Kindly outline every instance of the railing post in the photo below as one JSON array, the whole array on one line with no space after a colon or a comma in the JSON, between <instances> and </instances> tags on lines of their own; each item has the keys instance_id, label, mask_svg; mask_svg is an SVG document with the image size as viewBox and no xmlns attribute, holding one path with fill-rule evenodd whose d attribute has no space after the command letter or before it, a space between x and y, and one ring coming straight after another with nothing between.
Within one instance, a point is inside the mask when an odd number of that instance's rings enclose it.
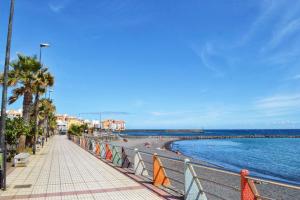
<instances>
[{"instance_id":1,"label":"railing post","mask_svg":"<svg viewBox=\"0 0 300 200\"><path fill-rule=\"evenodd\" d=\"M112 159L112 154L109 144L105 144L105 153L106 151L105 159L111 161Z\"/></svg>"},{"instance_id":2,"label":"railing post","mask_svg":"<svg viewBox=\"0 0 300 200\"><path fill-rule=\"evenodd\" d=\"M187 200L207 200L207 198L205 194L198 178L195 177L197 176L194 170L193 166L190 165L190 161L189 159L185 159L184 162L184 199Z\"/></svg>"},{"instance_id":3,"label":"railing post","mask_svg":"<svg viewBox=\"0 0 300 200\"><path fill-rule=\"evenodd\" d=\"M104 159L106 158L106 154L105 143L104 145L103 140L100 145L100 157Z\"/></svg>"},{"instance_id":4,"label":"railing post","mask_svg":"<svg viewBox=\"0 0 300 200\"><path fill-rule=\"evenodd\" d=\"M84 149L88 151L88 139L86 137L85 140L83 141L85 141L84 145Z\"/></svg>"},{"instance_id":5,"label":"railing post","mask_svg":"<svg viewBox=\"0 0 300 200\"><path fill-rule=\"evenodd\" d=\"M95 155L99 156L100 154L100 147L99 142L96 142L95 151Z\"/></svg>"},{"instance_id":6,"label":"railing post","mask_svg":"<svg viewBox=\"0 0 300 200\"><path fill-rule=\"evenodd\" d=\"M121 167L123 162L122 160L122 156L120 151L120 147L114 146L112 148L112 160L113 164L119 167Z\"/></svg>"},{"instance_id":7,"label":"railing post","mask_svg":"<svg viewBox=\"0 0 300 200\"><path fill-rule=\"evenodd\" d=\"M121 150L122 152L122 168L129 168L131 163L130 162L127 155L126 154L125 148L123 146Z\"/></svg>"},{"instance_id":8,"label":"railing post","mask_svg":"<svg viewBox=\"0 0 300 200\"><path fill-rule=\"evenodd\" d=\"M94 139L90 139L90 143L89 150L90 151L94 154L95 154L95 140Z\"/></svg>"},{"instance_id":9,"label":"railing post","mask_svg":"<svg viewBox=\"0 0 300 200\"><path fill-rule=\"evenodd\" d=\"M248 179L247 176L249 175L249 171L245 169L244 169L240 171L241 179L241 200L260 200L258 192L253 181Z\"/></svg>"},{"instance_id":10,"label":"railing post","mask_svg":"<svg viewBox=\"0 0 300 200\"><path fill-rule=\"evenodd\" d=\"M170 181L166 174L166 173L161 161L158 156L157 153L154 153L153 156L153 183L155 186L159 186L163 185L164 186L168 186L170 185Z\"/></svg>"},{"instance_id":11,"label":"railing post","mask_svg":"<svg viewBox=\"0 0 300 200\"><path fill-rule=\"evenodd\" d=\"M87 138L86 143L86 150L89 152L90 151L91 139L89 138Z\"/></svg>"},{"instance_id":12,"label":"railing post","mask_svg":"<svg viewBox=\"0 0 300 200\"><path fill-rule=\"evenodd\" d=\"M135 152L134 159L134 169L135 175L149 176L148 175L148 170L147 172L146 167L139 152L137 148L135 148L134 151Z\"/></svg>"}]
</instances>

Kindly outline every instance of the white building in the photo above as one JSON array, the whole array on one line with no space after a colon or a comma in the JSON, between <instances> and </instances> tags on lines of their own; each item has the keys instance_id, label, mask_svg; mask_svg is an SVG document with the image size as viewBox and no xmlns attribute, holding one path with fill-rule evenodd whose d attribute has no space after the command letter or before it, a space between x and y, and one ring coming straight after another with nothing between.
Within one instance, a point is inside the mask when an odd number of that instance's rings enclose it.
<instances>
[{"instance_id":1,"label":"white building","mask_svg":"<svg viewBox=\"0 0 300 200\"><path fill-rule=\"evenodd\" d=\"M13 119L11 118L22 117L22 109L15 110L11 109L13 110L7 110L6 114L7 112L7 117Z\"/></svg>"}]
</instances>

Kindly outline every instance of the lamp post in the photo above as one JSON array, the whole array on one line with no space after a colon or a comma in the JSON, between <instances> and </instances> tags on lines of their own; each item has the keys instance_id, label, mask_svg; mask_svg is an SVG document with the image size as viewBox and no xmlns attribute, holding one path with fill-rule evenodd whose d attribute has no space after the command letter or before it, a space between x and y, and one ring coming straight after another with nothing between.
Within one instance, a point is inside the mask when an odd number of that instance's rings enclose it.
<instances>
[{"instance_id":1,"label":"lamp post","mask_svg":"<svg viewBox=\"0 0 300 200\"><path fill-rule=\"evenodd\" d=\"M38 134L38 110L39 94L37 90L35 97L35 102L34 109L35 107L34 116L35 125L34 138L33 150L33 154L35 154L36 150L36 138ZM44 43L40 43L39 61L42 66L42 48L46 48L50 46L50 44ZM46 96L46 91L45 94Z\"/></svg>"},{"instance_id":2,"label":"lamp post","mask_svg":"<svg viewBox=\"0 0 300 200\"><path fill-rule=\"evenodd\" d=\"M46 48L50 47L50 44L46 43L40 43L40 51L39 60L42 65L42 48ZM47 113L47 118L46 123L47 127L46 136L46 141L47 143L48 131L48 115ZM47 93L45 90L45 98Z\"/></svg>"},{"instance_id":3,"label":"lamp post","mask_svg":"<svg viewBox=\"0 0 300 200\"><path fill-rule=\"evenodd\" d=\"M50 47L50 44L46 43L40 43L40 51L39 60L42 65L42 48L46 48ZM47 128L46 129L46 143L47 141L49 128L48 130L48 115L47 113L46 124ZM45 99L46 97L47 92L45 90ZM50 92L49 90L49 94L50 96Z\"/></svg>"},{"instance_id":4,"label":"lamp post","mask_svg":"<svg viewBox=\"0 0 300 200\"><path fill-rule=\"evenodd\" d=\"M47 113L46 128L46 141L47 143L47 138L49 135L49 113ZM50 88L48 92L49 92L49 95L48 100L51 101L51 92L53 92L52 88L51 90Z\"/></svg>"},{"instance_id":5,"label":"lamp post","mask_svg":"<svg viewBox=\"0 0 300 200\"><path fill-rule=\"evenodd\" d=\"M51 94L54 90L53 89L49 89L48 92L49 94L48 99L51 100Z\"/></svg>"},{"instance_id":6,"label":"lamp post","mask_svg":"<svg viewBox=\"0 0 300 200\"><path fill-rule=\"evenodd\" d=\"M6 48L5 64L4 68L3 79L2 102L1 105L1 126L0 130L1 140L2 162L2 168L3 166L1 180L1 188L5 190L6 190L6 144L5 133L6 117L7 97L7 90L8 76L10 57L11 42L12 32L12 28L14 12L14 6L15 0L11 0L10 9L10 10L7 39Z\"/></svg>"}]
</instances>

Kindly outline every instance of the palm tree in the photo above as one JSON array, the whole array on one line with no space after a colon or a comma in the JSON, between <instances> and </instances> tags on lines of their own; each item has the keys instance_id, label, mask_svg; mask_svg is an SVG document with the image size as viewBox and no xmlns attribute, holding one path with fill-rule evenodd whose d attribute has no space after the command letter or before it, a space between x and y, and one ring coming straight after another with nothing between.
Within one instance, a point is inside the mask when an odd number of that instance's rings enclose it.
<instances>
[{"instance_id":1,"label":"palm tree","mask_svg":"<svg viewBox=\"0 0 300 200\"><path fill-rule=\"evenodd\" d=\"M41 68L36 74L34 82L33 81L35 95L34 108L34 123L35 121L34 128L34 141L33 152L35 155L35 147L36 137L38 133L38 124L39 106L39 96L45 92L47 88L53 86L54 82L54 78L48 70L48 68Z\"/></svg>"},{"instance_id":2,"label":"palm tree","mask_svg":"<svg viewBox=\"0 0 300 200\"><path fill-rule=\"evenodd\" d=\"M56 108L53 103L52 100L44 98L39 101L39 109L38 107L39 112L38 117L39 123L38 123L40 128L43 124L44 126L44 128L47 129L45 132L47 131L48 132L49 128L53 133L53 131L56 127L56 118L55 116Z\"/></svg>"},{"instance_id":3,"label":"palm tree","mask_svg":"<svg viewBox=\"0 0 300 200\"><path fill-rule=\"evenodd\" d=\"M36 56L25 56L18 53L18 58L9 65L13 68L8 72L8 85L14 87L12 91L12 95L9 99L9 104L12 104L22 96L23 96L23 117L25 124L30 125L30 116L33 98L33 94L35 90L35 86L34 83L36 79L36 74L42 67ZM24 150L26 141L26 134L21 134L19 141L19 150L22 151ZM1 82L3 82L3 74L1 74L0 77Z\"/></svg>"},{"instance_id":4,"label":"palm tree","mask_svg":"<svg viewBox=\"0 0 300 200\"><path fill-rule=\"evenodd\" d=\"M55 130L57 127L57 118L54 112L53 112L49 114L48 118L47 122L48 120L48 124L47 128L51 130L50 131L52 132L53 135Z\"/></svg>"}]
</instances>

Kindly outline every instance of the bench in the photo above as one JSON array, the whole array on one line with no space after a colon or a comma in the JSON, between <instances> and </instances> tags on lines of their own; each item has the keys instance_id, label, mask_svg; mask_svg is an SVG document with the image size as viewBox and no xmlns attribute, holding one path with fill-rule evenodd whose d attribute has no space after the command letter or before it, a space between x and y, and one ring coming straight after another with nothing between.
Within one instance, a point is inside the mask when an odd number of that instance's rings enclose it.
<instances>
[{"instance_id":1,"label":"bench","mask_svg":"<svg viewBox=\"0 0 300 200\"><path fill-rule=\"evenodd\" d=\"M29 161L30 154L28 153L19 153L21 154L17 154L14 158L14 165L15 167L20 166L27 166L27 164Z\"/></svg>"}]
</instances>

